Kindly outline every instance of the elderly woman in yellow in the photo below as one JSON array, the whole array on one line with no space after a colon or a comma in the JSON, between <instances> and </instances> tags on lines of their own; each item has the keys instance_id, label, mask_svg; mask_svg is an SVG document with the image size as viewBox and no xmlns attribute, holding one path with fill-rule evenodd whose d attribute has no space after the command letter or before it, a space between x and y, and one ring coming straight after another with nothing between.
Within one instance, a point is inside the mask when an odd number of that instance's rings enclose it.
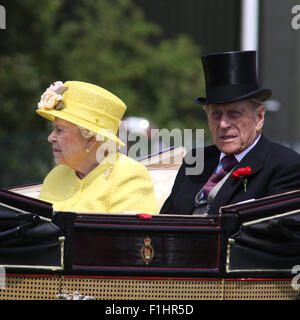
<instances>
[{"instance_id":1,"label":"elderly woman in yellow","mask_svg":"<svg viewBox=\"0 0 300 320\"><path fill-rule=\"evenodd\" d=\"M125 144L116 136L120 121L126 109L126 105L116 96L102 88L95 85L77 81L68 81L64 83L59 81L51 85L42 96L38 106L37 113L53 122L53 130L47 139L52 145L55 161L57 165L46 177L42 186L39 198L53 204L53 210L60 211L107 213L135 212L157 214L157 206L151 178L147 170L143 165L124 155L117 152L119 146Z\"/></svg>"}]
</instances>

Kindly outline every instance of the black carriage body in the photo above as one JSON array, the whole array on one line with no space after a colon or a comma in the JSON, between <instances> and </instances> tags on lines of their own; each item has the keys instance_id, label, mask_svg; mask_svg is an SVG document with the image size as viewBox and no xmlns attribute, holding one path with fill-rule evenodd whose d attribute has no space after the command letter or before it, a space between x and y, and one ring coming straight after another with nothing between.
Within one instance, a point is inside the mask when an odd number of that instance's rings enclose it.
<instances>
[{"instance_id":1,"label":"black carriage body","mask_svg":"<svg viewBox=\"0 0 300 320\"><path fill-rule=\"evenodd\" d=\"M9 191L4 190L0 190L0 265L6 268L15 269L56 270L62 270L63 252L63 237L60 228L52 222L52 208L51 204Z\"/></svg>"},{"instance_id":2,"label":"black carriage body","mask_svg":"<svg viewBox=\"0 0 300 320\"><path fill-rule=\"evenodd\" d=\"M226 273L230 275L255 276L282 276L293 277L292 271L294 267L300 264L300 191L294 191L260 199L244 203L232 205L221 208L220 212L222 217L226 220L226 216L235 214L238 218L238 227L235 232L231 232L227 240L227 254Z\"/></svg>"},{"instance_id":3,"label":"black carriage body","mask_svg":"<svg viewBox=\"0 0 300 320\"><path fill-rule=\"evenodd\" d=\"M204 276L221 276L224 271L224 251L225 235L218 216L208 217L157 215L133 214L83 214L67 212L56 212L54 220L63 229L66 240L65 245L65 270L69 273L81 272L120 275L133 275Z\"/></svg>"},{"instance_id":4,"label":"black carriage body","mask_svg":"<svg viewBox=\"0 0 300 320\"><path fill-rule=\"evenodd\" d=\"M0 195L0 266L55 270L66 274L119 275L148 276L228 278L237 276L290 277L294 275L290 272L294 266L300 264L300 190L221 208L219 213L213 216L146 215L142 214L94 214L67 212L53 212L49 204L13 193L1 190Z\"/></svg>"}]
</instances>

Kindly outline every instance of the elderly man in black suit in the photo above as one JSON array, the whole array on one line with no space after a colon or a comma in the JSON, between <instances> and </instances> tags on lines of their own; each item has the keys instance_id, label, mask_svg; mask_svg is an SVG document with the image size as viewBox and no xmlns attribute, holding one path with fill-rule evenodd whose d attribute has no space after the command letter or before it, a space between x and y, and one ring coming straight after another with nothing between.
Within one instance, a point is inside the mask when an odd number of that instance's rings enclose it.
<instances>
[{"instance_id":1,"label":"elderly man in black suit","mask_svg":"<svg viewBox=\"0 0 300 320\"><path fill-rule=\"evenodd\" d=\"M206 83L206 98L197 97L194 101L203 105L207 115L208 124L215 144L204 148L204 168L201 174L188 174L188 170L195 166L188 158L198 153L194 150L187 154L177 175L171 194L165 202L160 213L169 214L198 214L219 215L219 207L251 199L256 199L293 190L300 189L300 155L294 151L281 145L270 142L262 133L265 110L261 102L271 97L271 90L259 88L257 77L256 56L256 51L239 51L206 55L202 57Z\"/></svg>"}]
</instances>

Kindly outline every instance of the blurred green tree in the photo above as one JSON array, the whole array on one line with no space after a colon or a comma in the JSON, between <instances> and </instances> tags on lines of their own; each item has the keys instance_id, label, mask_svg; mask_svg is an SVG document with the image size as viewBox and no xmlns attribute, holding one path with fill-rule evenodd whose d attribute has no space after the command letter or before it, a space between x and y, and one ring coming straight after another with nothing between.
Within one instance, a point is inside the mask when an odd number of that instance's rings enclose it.
<instances>
[{"instance_id":1,"label":"blurred green tree","mask_svg":"<svg viewBox=\"0 0 300 320\"><path fill-rule=\"evenodd\" d=\"M128 106L127 115L144 117L152 121L160 128L205 128L205 116L200 106L195 105L193 98L204 93L202 69L199 48L188 35L181 35L173 39L165 39L162 29L157 25L146 20L142 11L129 0L103 0L99 1L89 0L8 0L1 3L6 9L6 30L1 30L0 55L0 99L1 103L0 114L0 134L1 164L0 187L7 187L41 180L53 165L50 146L46 141L50 128L48 121L38 117L35 112L40 96L51 83L58 80L77 80L90 82L102 86L119 96Z\"/></svg>"}]
</instances>

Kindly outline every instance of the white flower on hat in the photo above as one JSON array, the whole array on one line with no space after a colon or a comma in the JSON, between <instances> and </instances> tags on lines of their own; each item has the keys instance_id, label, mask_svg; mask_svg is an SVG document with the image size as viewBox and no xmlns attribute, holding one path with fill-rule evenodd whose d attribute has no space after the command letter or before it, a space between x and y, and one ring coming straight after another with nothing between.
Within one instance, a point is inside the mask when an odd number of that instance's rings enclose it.
<instances>
[{"instance_id":1,"label":"white flower on hat","mask_svg":"<svg viewBox=\"0 0 300 320\"><path fill-rule=\"evenodd\" d=\"M57 81L53 83L53 85L52 83L48 89L51 90L55 91L62 86L64 86L63 82L61 81Z\"/></svg>"},{"instance_id":2,"label":"white flower on hat","mask_svg":"<svg viewBox=\"0 0 300 320\"><path fill-rule=\"evenodd\" d=\"M54 108L63 98L61 94L62 93L68 88L63 86L64 85L62 81L57 81L50 85L50 87L42 94L40 102L38 104L38 108L44 110L50 110ZM62 88L63 90L59 89Z\"/></svg>"}]
</instances>

